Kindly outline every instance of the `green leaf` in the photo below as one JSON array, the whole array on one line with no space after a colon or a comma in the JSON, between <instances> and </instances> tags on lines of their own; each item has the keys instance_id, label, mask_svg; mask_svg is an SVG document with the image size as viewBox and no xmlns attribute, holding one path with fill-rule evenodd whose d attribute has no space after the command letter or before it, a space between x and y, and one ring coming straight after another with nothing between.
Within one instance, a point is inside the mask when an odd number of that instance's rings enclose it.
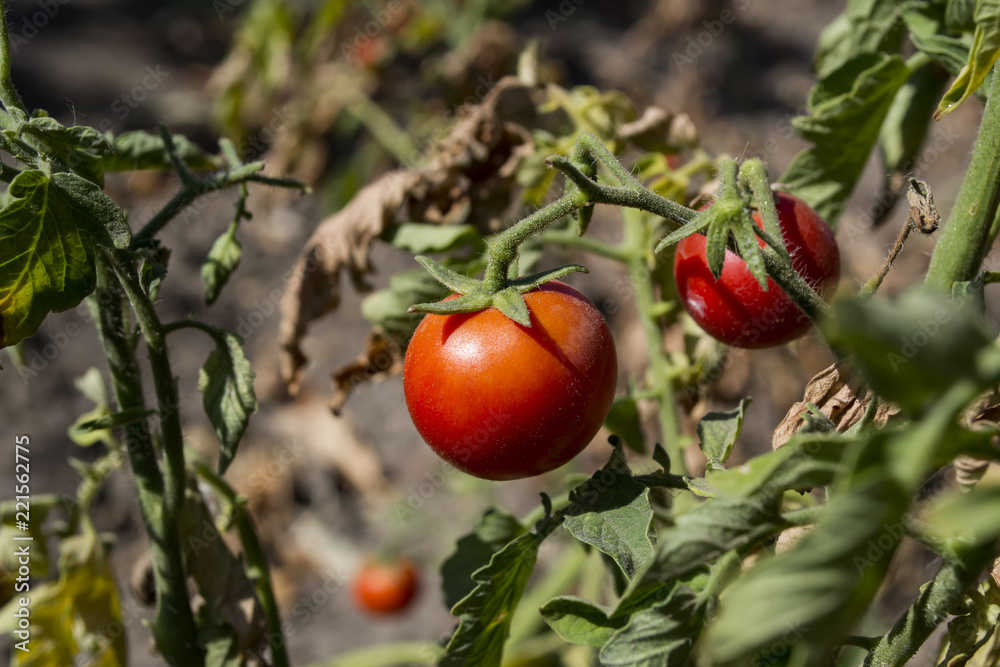
<instances>
[{"instance_id":1,"label":"green leaf","mask_svg":"<svg viewBox=\"0 0 1000 667\"><path fill-rule=\"evenodd\" d=\"M162 139L159 135L143 131L129 131L114 137L108 133L114 152L104 158L104 168L109 171L121 171L155 169L172 169L173 166L168 156ZM205 170L218 167L199 147L182 135L171 134L176 151L187 166L192 169Z\"/></svg>"},{"instance_id":2,"label":"green leaf","mask_svg":"<svg viewBox=\"0 0 1000 667\"><path fill-rule=\"evenodd\" d=\"M121 412L102 414L87 413L81 416L70 428L68 434L78 445L87 446L101 440L108 445L111 441L110 430L143 420L147 417L156 414L156 410L134 407Z\"/></svg>"},{"instance_id":3,"label":"green leaf","mask_svg":"<svg viewBox=\"0 0 1000 667\"><path fill-rule=\"evenodd\" d=\"M652 558L654 550L652 521L653 511L649 499L649 489L628 475L627 470L617 471L605 468L612 476L601 475L600 480L603 487L594 499L584 505L575 505L568 509L564 521L564 526L579 540L594 547L613 558L624 574L630 578Z\"/></svg>"},{"instance_id":4,"label":"green leaf","mask_svg":"<svg viewBox=\"0 0 1000 667\"><path fill-rule=\"evenodd\" d=\"M884 119L897 92L909 76L909 70L899 56L887 56L880 54L861 54L847 61L820 81L811 92L808 105L811 115L795 118L792 123L800 137L815 144L797 155L779 180L811 206L834 227L863 169L877 138Z\"/></svg>"},{"instance_id":5,"label":"green leaf","mask_svg":"<svg viewBox=\"0 0 1000 667\"><path fill-rule=\"evenodd\" d=\"M9 251L0 263L0 347L11 345L33 334L49 312L60 312L76 307L96 286L94 244L123 249L130 243L130 234L122 211L96 185L74 174L57 173L50 179L39 170L26 170L15 176L8 189L11 200L0 212L0 246Z\"/></svg>"},{"instance_id":6,"label":"green leaf","mask_svg":"<svg viewBox=\"0 0 1000 667\"><path fill-rule=\"evenodd\" d=\"M201 275L205 288L206 303L210 305L216 301L222 289L238 266L241 258L242 246L236 235L238 224L235 220L229 226L226 232L217 238L209 252L206 261L201 268Z\"/></svg>"},{"instance_id":7,"label":"green leaf","mask_svg":"<svg viewBox=\"0 0 1000 667\"><path fill-rule=\"evenodd\" d=\"M612 433L620 436L629 448L639 453L645 453L644 439L638 407L636 400L628 395L621 395L614 398L611 408L604 422L604 426Z\"/></svg>"},{"instance_id":8,"label":"green leaf","mask_svg":"<svg viewBox=\"0 0 1000 667\"><path fill-rule=\"evenodd\" d=\"M910 496L885 475L871 474L858 479L851 492L834 498L820 522L791 550L756 566L734 582L726 592L716 622L709 627L703 645L711 664L723 667L752 664L752 659L768 665L773 659L786 657L784 664L816 665L825 663L833 651L866 611L881 583L903 534L901 517ZM781 655L773 655L774 646L780 647Z\"/></svg>"},{"instance_id":9,"label":"green leaf","mask_svg":"<svg viewBox=\"0 0 1000 667\"><path fill-rule=\"evenodd\" d=\"M620 601L613 616L627 615L638 609L647 608L665 582L690 573L731 550L746 548L774 535L787 525L777 512L777 496L748 499L722 496L705 501L677 517L675 524L660 533L654 558L635 577Z\"/></svg>"},{"instance_id":10,"label":"green leaf","mask_svg":"<svg viewBox=\"0 0 1000 667\"><path fill-rule=\"evenodd\" d=\"M167 273L167 266L171 252L168 248L160 246L159 241L154 238L152 247L144 247L138 251L142 257L138 275L142 291L155 302L159 287Z\"/></svg>"},{"instance_id":11,"label":"green leaf","mask_svg":"<svg viewBox=\"0 0 1000 667\"><path fill-rule=\"evenodd\" d=\"M1000 0L977 0L975 14L975 30L968 60L949 91L943 97L934 116L937 120L954 110L982 85L993 66L1000 56Z\"/></svg>"},{"instance_id":12,"label":"green leaf","mask_svg":"<svg viewBox=\"0 0 1000 667\"><path fill-rule=\"evenodd\" d=\"M935 537L939 539L952 557L961 559L966 552L976 550L993 543L1000 537L1000 487L981 484L969 492L952 492L935 499L923 519L936 533Z\"/></svg>"},{"instance_id":13,"label":"green leaf","mask_svg":"<svg viewBox=\"0 0 1000 667\"><path fill-rule=\"evenodd\" d=\"M741 399L739 406L733 410L725 412L709 412L698 422L697 431L700 440L699 446L708 459L710 465L721 467L731 454L742 429L746 409L753 399Z\"/></svg>"},{"instance_id":14,"label":"green leaf","mask_svg":"<svg viewBox=\"0 0 1000 667\"><path fill-rule=\"evenodd\" d=\"M978 316L965 303L916 289L893 301L877 297L867 300L846 299L839 301L821 327L828 342L845 353L853 353L856 364L875 391L911 414L920 414L951 385L963 378L977 377L977 354L990 342L990 338Z\"/></svg>"},{"instance_id":15,"label":"green leaf","mask_svg":"<svg viewBox=\"0 0 1000 667\"><path fill-rule=\"evenodd\" d=\"M724 202L718 202L710 209L711 221L706 232L706 260L712 274L718 280L721 276L724 264L731 225L733 219L722 214L720 209L724 206ZM735 217L740 215L740 211L733 211Z\"/></svg>"},{"instance_id":16,"label":"green leaf","mask_svg":"<svg viewBox=\"0 0 1000 667\"><path fill-rule=\"evenodd\" d=\"M956 31L973 31L976 24L975 17L975 13L978 2L977 0L946 0L945 8L945 21L949 30Z\"/></svg>"},{"instance_id":17,"label":"green leaf","mask_svg":"<svg viewBox=\"0 0 1000 667\"><path fill-rule=\"evenodd\" d=\"M439 225L416 223L403 223L395 227L391 241L394 246L418 254L437 252L449 252L466 245L471 245L474 251L485 252L486 244L474 226L465 224L457 225Z\"/></svg>"},{"instance_id":18,"label":"green leaf","mask_svg":"<svg viewBox=\"0 0 1000 667\"><path fill-rule=\"evenodd\" d=\"M929 120L946 82L946 76L936 64L928 63L913 72L909 79L899 90L888 111L880 131L879 144L888 179L891 172L907 172L911 170L929 129Z\"/></svg>"},{"instance_id":19,"label":"green leaf","mask_svg":"<svg viewBox=\"0 0 1000 667\"><path fill-rule=\"evenodd\" d=\"M505 545L525 532L525 527L513 516L495 508L491 508L482 515L471 533L459 539L456 545L456 550L442 563L441 570L444 603L450 608L468 595L476 587L472 577L473 573L488 564L493 555Z\"/></svg>"},{"instance_id":20,"label":"green leaf","mask_svg":"<svg viewBox=\"0 0 1000 667\"><path fill-rule=\"evenodd\" d=\"M837 434L808 434L800 432L777 450L756 456L740 466L708 471L707 480L716 493L739 498L764 498L790 490L804 492L816 487L829 484L841 470L841 460L850 441Z\"/></svg>"},{"instance_id":21,"label":"green leaf","mask_svg":"<svg viewBox=\"0 0 1000 667\"><path fill-rule=\"evenodd\" d=\"M506 545L492 557L488 565L477 570L473 577L476 587L453 608L452 612L459 617L459 625L446 647L445 654L438 664L442 667L465 667L469 665L480 667L499 667L502 661L503 645L509 635L513 614L528 582L537 558L540 538L533 533L525 533Z\"/></svg>"},{"instance_id":22,"label":"green leaf","mask_svg":"<svg viewBox=\"0 0 1000 667\"><path fill-rule=\"evenodd\" d=\"M904 6L903 17L908 29L910 39L919 50L930 56L950 74L955 77L960 73L969 58L971 42L971 38L950 36L939 5L921 5L913 4ZM978 94L982 95L982 90Z\"/></svg>"},{"instance_id":23,"label":"green leaf","mask_svg":"<svg viewBox=\"0 0 1000 667\"><path fill-rule=\"evenodd\" d=\"M814 67L819 78L824 78L852 58L863 53L883 52L890 53L897 51L904 35L901 25L898 20L899 3L893 0L850 0L844 12L828 25L820 35L814 60Z\"/></svg>"},{"instance_id":24,"label":"green leaf","mask_svg":"<svg viewBox=\"0 0 1000 667\"><path fill-rule=\"evenodd\" d=\"M611 609L596 604L588 600L573 596L561 596L546 602L539 610L544 620L561 638L570 643L598 647L603 646L616 630L624 626L628 618L609 619Z\"/></svg>"},{"instance_id":25,"label":"green leaf","mask_svg":"<svg viewBox=\"0 0 1000 667\"><path fill-rule=\"evenodd\" d=\"M67 128L53 118L46 116L34 117L21 127L21 131L39 139L48 148L45 152L84 178L100 187L104 186L104 172L102 156L109 155L113 150L106 137L94 128L83 126L74 126Z\"/></svg>"},{"instance_id":26,"label":"green leaf","mask_svg":"<svg viewBox=\"0 0 1000 667\"><path fill-rule=\"evenodd\" d=\"M198 389L203 393L203 402L205 411L214 428L220 443L219 473L223 474L235 455L240 440L248 424L250 416L256 411L258 406L253 386L255 375L242 349L242 338L230 332L213 328L213 337L216 341L216 349L211 353L199 373Z\"/></svg>"},{"instance_id":27,"label":"green leaf","mask_svg":"<svg viewBox=\"0 0 1000 667\"><path fill-rule=\"evenodd\" d=\"M705 610L705 605L689 587L677 584L663 604L635 613L624 627L614 632L602 648L599 655L601 665L609 667L685 667L690 664L691 653L703 626Z\"/></svg>"}]
</instances>

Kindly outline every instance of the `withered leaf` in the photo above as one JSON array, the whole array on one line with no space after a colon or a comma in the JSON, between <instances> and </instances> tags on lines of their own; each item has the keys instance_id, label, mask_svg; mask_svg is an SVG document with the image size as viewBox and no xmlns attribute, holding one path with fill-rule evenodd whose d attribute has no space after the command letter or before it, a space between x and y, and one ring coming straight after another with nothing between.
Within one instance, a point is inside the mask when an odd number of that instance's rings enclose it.
<instances>
[{"instance_id":1,"label":"withered leaf","mask_svg":"<svg viewBox=\"0 0 1000 667\"><path fill-rule=\"evenodd\" d=\"M524 126L506 119L523 117L535 113L530 89L514 76L501 79L477 106L463 107L448 136L429 148L412 161L422 165L390 172L363 188L342 210L321 222L305 245L293 267L282 302L282 323L279 331L281 374L292 396L297 394L307 360L300 345L310 323L340 306L342 268L346 270L357 289L366 290L365 276L373 271L369 258L371 242L393 224L400 213L408 220L446 224L469 221L486 230L498 228L505 214L515 205L515 169L533 140ZM337 377L332 405L337 410L346 398Z\"/></svg>"},{"instance_id":2,"label":"withered leaf","mask_svg":"<svg viewBox=\"0 0 1000 667\"><path fill-rule=\"evenodd\" d=\"M339 416L341 409L353 390L360 384L383 380L402 371L403 349L398 342L387 337L382 327L375 327L366 337L362 354L353 362L336 369L332 375L334 390L329 402L330 411Z\"/></svg>"},{"instance_id":3,"label":"withered leaf","mask_svg":"<svg viewBox=\"0 0 1000 667\"><path fill-rule=\"evenodd\" d=\"M835 424L837 432L844 432L861 419L874 395L862 385L860 378L851 378L841 364L834 364L816 374L807 384L803 400L792 405L785 417L774 432L771 448L776 449L783 445L803 427L804 421L803 414L807 409L807 402L815 405ZM898 407L878 398L879 402L874 420L875 424L884 425L888 419L899 412Z\"/></svg>"}]
</instances>

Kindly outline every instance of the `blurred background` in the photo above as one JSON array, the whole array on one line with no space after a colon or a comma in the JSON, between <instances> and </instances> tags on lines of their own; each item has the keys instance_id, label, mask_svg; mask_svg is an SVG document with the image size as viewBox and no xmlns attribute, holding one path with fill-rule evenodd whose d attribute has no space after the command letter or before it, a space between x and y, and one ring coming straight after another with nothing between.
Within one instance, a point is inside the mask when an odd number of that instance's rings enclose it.
<instances>
[{"instance_id":1,"label":"blurred background","mask_svg":"<svg viewBox=\"0 0 1000 667\"><path fill-rule=\"evenodd\" d=\"M304 344L309 361L298 397L289 397L279 373L277 294L305 241L322 219L340 209L361 187L427 146L465 103L480 101L502 76L515 73L520 52L537 39L540 77L568 89L583 85L626 93L638 111L653 104L690 117L708 154L764 158L774 178L804 146L787 123L802 110L814 78L810 66L817 34L846 4L822 1L688 0L398 0L366 3L310 0L232 0L157 2L114 0L8 0L14 81L29 108L43 108L62 122L89 125L108 132L153 128L160 121L214 153L218 136L232 138L242 158L266 160L268 174L295 176L314 186L309 196L254 189L248 202L256 217L241 228L243 263L216 304L206 307L199 271L209 247L231 219L235 192L208 197L183 213L163 236L173 255L158 306L165 321L193 315L244 335L260 404L227 477L249 500L270 560L294 663L305 664L389 639L431 639L450 633L454 623L439 593L437 567L492 503L518 515L537 507L538 492L557 490L566 471L500 485L448 470L421 441L406 414L399 375L356 389L337 418L328 411L329 372L356 359L371 325L361 315L361 294L345 283L340 309L313 325ZM0 384L0 420L6 433L32 436L32 493L71 493L79 481L67 458L94 459L101 452L72 443L66 429L92 405L73 385L102 355L84 308L50 316L24 349L28 366L19 368L5 355ZM790 346L761 352L732 352L699 409L731 408L742 395L755 398L734 460L770 449L771 435L810 377L830 363L830 355L809 337ZM906 215L901 205L876 229L871 224L882 183L881 166L873 161L840 222L844 286L855 289L881 262ZM346 587L362 556L378 551L404 555L419 564L424 584L415 608L391 620L373 619L356 610ZM951 209L982 106L972 99L932 131L913 173L931 182L941 212ZM95 506L98 528L117 537L113 555L123 592L146 547L130 478L122 471L110 478ZM217 445L195 384L211 342L183 332L170 340L185 416L185 438L212 457ZM135 173L109 178L108 193L129 212L134 230L177 191L177 179L169 174ZM899 614L929 575L926 555L908 542L880 599L877 627ZM607 313L619 350L622 379L644 368L646 345L627 301ZM594 271L569 280L600 305L612 297L623 270L599 258L572 255ZM933 239L912 238L882 289L895 293L924 272ZM123 602L133 665L161 664L148 652L147 610L126 591ZM411 255L378 243L373 250L373 288L384 287L394 271L416 268ZM607 459L605 433L570 468L587 474ZM621 233L617 214L598 210L592 233L611 240ZM0 476L9 480L14 457L0 457ZM541 555L541 569L559 553L558 541Z\"/></svg>"}]
</instances>

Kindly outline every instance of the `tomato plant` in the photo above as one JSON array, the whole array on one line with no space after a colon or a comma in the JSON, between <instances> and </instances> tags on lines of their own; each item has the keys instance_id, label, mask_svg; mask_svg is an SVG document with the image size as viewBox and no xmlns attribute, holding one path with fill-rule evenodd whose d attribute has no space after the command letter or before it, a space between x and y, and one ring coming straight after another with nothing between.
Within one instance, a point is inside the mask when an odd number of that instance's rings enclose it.
<instances>
[{"instance_id":1,"label":"tomato plant","mask_svg":"<svg viewBox=\"0 0 1000 667\"><path fill-rule=\"evenodd\" d=\"M519 325L494 307L475 313L426 315L411 339L404 362L403 379L407 407L419 433L437 454L467 474L493 480L509 480L541 474L565 464L584 448L599 430L611 406L617 378L616 352L612 336L600 313L580 292L563 283L553 280L524 295L531 318L530 327Z\"/></svg>"},{"instance_id":2,"label":"tomato plant","mask_svg":"<svg viewBox=\"0 0 1000 667\"><path fill-rule=\"evenodd\" d=\"M418 574L416 568L410 561L401 558L387 561L376 559L366 560L356 574L352 586L352 592L356 603L362 610L378 614L393 614L401 612L408 608L418 591Z\"/></svg>"},{"instance_id":3,"label":"tomato plant","mask_svg":"<svg viewBox=\"0 0 1000 667\"><path fill-rule=\"evenodd\" d=\"M130 631L102 524L90 512L115 470L127 467L151 553L136 574L155 649L167 664L186 667L291 667L289 644L310 635L299 626L351 601L374 614L403 611L422 585L411 561L366 561L343 595L338 575L298 597L271 585L268 557L296 552L272 541L293 535L323 558L295 560L336 564L340 550L316 517L337 513L441 566L440 600L455 618L448 637L359 648L322 665L500 667L513 664L741 667L745 665L907 665L939 635L931 664L1000 666L1000 486L986 470L1000 462L1000 357L990 288L1000 276L983 265L1000 229L1000 35L996 2L853 0L821 37L814 62L817 83L793 129L809 143L778 176L761 160L708 155L688 118L586 85L563 89L533 43L517 56L517 75L475 81L475 94L446 119L441 100L464 97L477 67L503 60L504 39L472 29L511 3L391 2L383 6L255 1L227 66L222 104L227 119L294 99L288 124L272 130L279 165L301 165L313 184L337 183L335 212L318 225L268 301L250 315L215 326L192 316L165 322L158 307L171 253L161 232L189 205L232 186L234 211L201 265L206 305L213 303L241 261L250 183L305 190L303 182L270 176L225 139L214 156L168 130L114 134L62 123L24 105L11 80L11 41L0 22L0 250L0 338L19 371L33 370L17 352L48 316L84 304L106 362L76 381L95 407L69 428L70 438L94 456L73 466L82 479L75 495L47 493L18 480L17 500L0 502L0 537L26 543L0 555L0 576L19 573L0 625L14 637L13 666L51 667L88 662L124 667ZM304 379L308 325L341 306L345 275L364 292L382 242L416 258L361 303L372 329L357 360L335 371L332 413L311 421L325 439L353 387L400 373L406 406L418 432L438 455L467 474L511 484L484 484L440 468L412 433L333 457L345 483L296 485L297 444L263 462L268 477L249 476L248 493L295 500L259 537L252 513L270 506L237 493L241 465L230 467L258 404L243 338L280 310L277 356L290 397ZM770 439L743 427L752 401L732 395L726 346L763 347L793 339L815 324L829 365L806 384ZM984 104L968 168L922 281L894 265L911 230L930 235L940 221L929 184L917 177L930 122L977 98ZM190 333L212 340L196 386L219 446L214 466L185 438L191 382L178 382L175 338ZM868 226L895 220L902 228L886 259L855 294L825 300L840 272L837 225L854 250L872 242ZM160 182L177 190L149 217L128 215L104 190L106 173L149 168L177 174ZM602 309L557 278L587 269L575 264L535 272L555 251L599 257L605 270L585 283ZM573 459L603 426L612 434L605 464L542 475ZM738 32L725 26L745 19L727 9L729 20L695 19L720 43ZM348 157L329 180L317 173L332 140ZM842 215L855 194L887 209L876 216ZM601 312L622 312L621 361ZM587 234L597 206L622 234ZM873 186L861 178L875 151L889 176ZM889 270L913 284L896 295L879 293ZM412 93L429 82L448 93L422 105ZM376 54L343 42L352 34L387 46ZM745 355L753 377L778 356ZM442 530L455 516L478 518L468 530ZM703 211L685 206L710 189L716 200ZM545 12L552 30L578 10ZM671 57L678 70L694 60L690 48ZM520 504L521 518L491 502ZM887 205L905 195L904 216ZM14 438L21 458L32 441Z\"/></svg>"},{"instance_id":4,"label":"tomato plant","mask_svg":"<svg viewBox=\"0 0 1000 667\"><path fill-rule=\"evenodd\" d=\"M769 277L767 290L762 289L742 258L727 248L721 276L717 279L711 272L706 256L706 237L702 234L691 234L678 244L674 260L674 274L681 301L689 314L704 330L720 341L736 347L761 348L781 344L798 338L813 326L809 318ZM840 276L840 252L833 233L828 224L800 198L778 191L775 198L780 228L795 270L815 289L825 294L834 287ZM759 213L754 216L755 224L762 225ZM758 239L759 246L764 247L764 240Z\"/></svg>"}]
</instances>

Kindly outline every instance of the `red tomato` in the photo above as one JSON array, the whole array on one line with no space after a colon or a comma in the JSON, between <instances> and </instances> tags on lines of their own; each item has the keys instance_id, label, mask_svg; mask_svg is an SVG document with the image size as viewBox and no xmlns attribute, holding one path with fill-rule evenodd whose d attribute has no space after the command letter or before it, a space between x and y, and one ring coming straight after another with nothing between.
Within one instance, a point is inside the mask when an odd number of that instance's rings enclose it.
<instances>
[{"instance_id":1,"label":"red tomato","mask_svg":"<svg viewBox=\"0 0 1000 667\"><path fill-rule=\"evenodd\" d=\"M428 314L419 324L407 350L403 371L404 391L409 412L419 433L438 455L467 474L491 480L508 480L538 475L563 465L585 448L600 428L610 408L616 388L617 364L613 339L601 315L583 295L563 282L551 281L524 295L531 317L531 327L520 326L492 307L476 313L446 315Z\"/></svg>"},{"instance_id":2,"label":"red tomato","mask_svg":"<svg viewBox=\"0 0 1000 667\"><path fill-rule=\"evenodd\" d=\"M394 562L383 562L376 560L366 561L356 575L353 585L353 595L358 606L367 611L377 613L397 613L409 606L417 591L418 586L416 569L408 560L400 559Z\"/></svg>"},{"instance_id":3,"label":"red tomato","mask_svg":"<svg viewBox=\"0 0 1000 667\"><path fill-rule=\"evenodd\" d=\"M706 237L702 234L693 234L678 243L674 263L674 274L682 303L695 321L713 337L729 345L746 348L760 348L778 345L798 338L810 329L812 323L787 295L769 278L767 291L762 290L742 259L736 254L727 249L720 280L716 280L709 269L706 257ZM840 254L835 238L828 224L803 201L793 196L778 192L775 197L781 229L795 269L821 295L836 284L840 276ZM759 213L754 215L755 222L761 226ZM764 242L758 238L758 242L763 248Z\"/></svg>"}]
</instances>

